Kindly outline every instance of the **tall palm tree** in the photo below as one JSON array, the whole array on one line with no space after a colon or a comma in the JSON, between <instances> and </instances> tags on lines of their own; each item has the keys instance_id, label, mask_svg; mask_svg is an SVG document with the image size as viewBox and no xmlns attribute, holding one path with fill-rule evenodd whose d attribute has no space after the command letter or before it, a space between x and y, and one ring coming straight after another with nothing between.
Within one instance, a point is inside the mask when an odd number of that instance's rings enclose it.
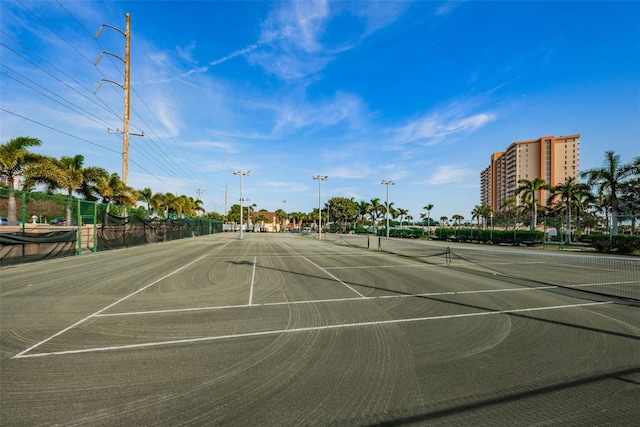
<instances>
[{"instance_id":1,"label":"tall palm tree","mask_svg":"<svg viewBox=\"0 0 640 427\"><path fill-rule=\"evenodd\" d=\"M360 218L362 227L364 227L364 223L366 215L369 213L370 204L368 202L364 201L360 201L359 203L358 201L358 217Z\"/></svg>"},{"instance_id":2,"label":"tall palm tree","mask_svg":"<svg viewBox=\"0 0 640 427\"><path fill-rule=\"evenodd\" d=\"M379 198L375 198L370 200L369 206L369 210L368 212L372 219L373 223L373 227L375 228L377 220L382 214L384 212L385 206L381 204L380 200Z\"/></svg>"},{"instance_id":3,"label":"tall palm tree","mask_svg":"<svg viewBox=\"0 0 640 427\"><path fill-rule=\"evenodd\" d=\"M480 205L476 205L471 212L472 216L472 220L474 219L478 220L477 221L478 228L480 225L480 221L482 217L482 209Z\"/></svg>"},{"instance_id":4,"label":"tall palm tree","mask_svg":"<svg viewBox=\"0 0 640 427\"><path fill-rule=\"evenodd\" d=\"M523 199L531 199L531 220L530 227L534 231L537 226L537 210L538 200L537 196L540 190L547 190L551 188L542 178L534 178L533 180L521 179L517 182L521 185L516 188L515 193L517 195L522 195Z\"/></svg>"},{"instance_id":5,"label":"tall palm tree","mask_svg":"<svg viewBox=\"0 0 640 427\"><path fill-rule=\"evenodd\" d=\"M409 211L407 209L399 208L398 207L397 212L400 218L400 225L402 229L403 220L408 214Z\"/></svg>"},{"instance_id":6,"label":"tall palm tree","mask_svg":"<svg viewBox=\"0 0 640 427\"><path fill-rule=\"evenodd\" d=\"M30 152L28 148L41 145L42 141L36 138L28 137L23 137L12 138L6 144L0 145L0 175L5 176L8 181L9 196L7 217L9 224L15 224L17 220L17 207L15 197L15 180L24 173L24 171L29 164L40 160L41 156Z\"/></svg>"},{"instance_id":7,"label":"tall palm tree","mask_svg":"<svg viewBox=\"0 0 640 427\"><path fill-rule=\"evenodd\" d=\"M572 232L571 228L572 216L572 209L581 203L581 197L584 193L589 191L589 185L578 183L574 177L568 177L565 182L551 189L552 193L549 199L550 203L559 198L565 213L565 241L567 244L571 244L571 236Z\"/></svg>"},{"instance_id":8,"label":"tall palm tree","mask_svg":"<svg viewBox=\"0 0 640 427\"><path fill-rule=\"evenodd\" d=\"M587 183L591 186L595 187L597 193L607 194L611 212L611 234L614 235L618 234L618 220L619 208L620 186L628 178L638 174L637 158L634 163L625 165L620 163L620 156L615 154L614 151L606 151L603 167L588 170L581 173L581 176L588 179Z\"/></svg>"},{"instance_id":9,"label":"tall palm tree","mask_svg":"<svg viewBox=\"0 0 640 427\"><path fill-rule=\"evenodd\" d=\"M422 208L427 211L427 225L429 228L431 222L430 217L431 210L433 209L434 205L432 204L428 204Z\"/></svg>"}]
</instances>

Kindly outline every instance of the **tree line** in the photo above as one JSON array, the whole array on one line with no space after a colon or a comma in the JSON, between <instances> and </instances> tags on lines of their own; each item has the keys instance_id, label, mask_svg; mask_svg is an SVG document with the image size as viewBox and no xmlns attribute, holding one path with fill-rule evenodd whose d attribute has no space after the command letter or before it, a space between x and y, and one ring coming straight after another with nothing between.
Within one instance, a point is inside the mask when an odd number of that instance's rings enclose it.
<instances>
[{"instance_id":1,"label":"tree line","mask_svg":"<svg viewBox=\"0 0 640 427\"><path fill-rule=\"evenodd\" d=\"M482 220L483 228L489 218L504 222L505 219L522 220L528 216L530 230L538 228L540 215L547 217L564 217L564 226L565 242L571 243L574 225L578 230L587 225L594 229L599 228L607 229L611 235L617 235L619 231L619 219L622 214L631 221L630 233L634 234L637 220L640 216L640 156L629 163L622 163L619 156L613 151L605 151L602 167L585 170L579 175L586 181L580 182L574 177L568 177L563 184L552 186L540 178L530 179L520 179L514 195L505 199L497 212L493 212L492 208L486 205L476 206L472 212L473 219ZM542 205L539 195L542 189L550 193L546 204Z\"/></svg>"},{"instance_id":2,"label":"tree line","mask_svg":"<svg viewBox=\"0 0 640 427\"><path fill-rule=\"evenodd\" d=\"M71 223L72 211L72 199L76 193L86 200L105 204L107 212L113 206L135 207L138 202L144 203L147 210L154 210L166 217L170 214L193 216L203 212L202 201L185 195L175 195L171 193L153 193L150 188L137 190L125 184L117 173L110 173L104 168L84 165L84 159L82 155L55 157L40 155L29 150L42 145L42 141L36 138L22 136L15 138L0 146L0 175L6 178L9 190L15 190L16 179L23 178L22 191L33 191L38 185L43 186L47 194L55 194L60 191L67 198L66 213L67 223ZM9 224L15 224L17 220L16 204L13 192L10 191L7 216Z\"/></svg>"},{"instance_id":3,"label":"tree line","mask_svg":"<svg viewBox=\"0 0 640 427\"><path fill-rule=\"evenodd\" d=\"M508 219L513 220L512 227L528 216L530 230L538 227L538 216L564 216L565 235L570 243L572 227L579 218L588 217L594 225L604 218L612 235L618 234L618 224L621 213L632 220L631 232L635 230L635 221L640 214L640 156L629 163L621 163L620 156L611 151L606 151L602 167L586 170L580 174L586 182L579 182L573 177L554 187L539 178L519 180L513 196L506 198L495 213L490 206L476 205L470 215L484 228L489 220L501 221L508 226ZM201 200L188 196L169 193L155 193L149 188L137 190L123 183L118 173L111 173L100 167L84 166L84 156L54 158L34 153L29 149L43 145L39 139L25 136L15 138L0 146L0 174L7 179L9 190L15 190L14 185L17 178L23 178L23 191L31 191L37 186L43 186L49 195L61 190L68 201L66 211L67 221L71 221L73 195L77 194L86 200L106 204L107 210L112 206L134 207L141 202L145 209L166 217L170 214L189 216L203 215L208 218L240 223L240 205L233 205L225 216L215 212L205 213ZM332 222L340 232L356 227L377 228L387 216L395 223L412 223L414 218L407 209L395 207L393 201L388 204L377 198L357 202L353 198L333 197L326 202L322 214L322 224ZM319 213L316 207L312 212L285 212L282 208L275 211L276 219L284 226L287 221L295 228L306 226L317 226ZM429 227L436 225L448 225L449 218L442 216L438 224L430 217L434 204L426 204L420 214L420 223ZM244 207L243 215L247 220L265 222L270 219L254 204ZM16 222L16 203L10 192L7 216L11 224ZM452 218L454 225L460 226L465 216L456 213ZM542 204L539 196L541 189L550 193L546 204Z\"/></svg>"}]
</instances>

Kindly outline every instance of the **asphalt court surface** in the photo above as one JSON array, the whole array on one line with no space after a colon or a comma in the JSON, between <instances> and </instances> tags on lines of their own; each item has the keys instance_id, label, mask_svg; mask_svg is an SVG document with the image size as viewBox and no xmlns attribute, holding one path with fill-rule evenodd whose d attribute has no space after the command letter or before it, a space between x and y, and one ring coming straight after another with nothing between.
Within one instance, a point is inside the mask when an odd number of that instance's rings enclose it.
<instances>
[{"instance_id":1,"label":"asphalt court surface","mask_svg":"<svg viewBox=\"0 0 640 427\"><path fill-rule=\"evenodd\" d=\"M296 235L246 234L243 241L233 232L200 238L102 253L5 269L0 272L1 406L3 425L89 424L339 425L466 424L521 425L538 424L598 424L627 425L636 418L640 399L640 312L637 306L618 300L499 275L470 266L449 265L444 257L423 261ZM601 279L608 274L596 272L591 277Z\"/></svg>"}]
</instances>

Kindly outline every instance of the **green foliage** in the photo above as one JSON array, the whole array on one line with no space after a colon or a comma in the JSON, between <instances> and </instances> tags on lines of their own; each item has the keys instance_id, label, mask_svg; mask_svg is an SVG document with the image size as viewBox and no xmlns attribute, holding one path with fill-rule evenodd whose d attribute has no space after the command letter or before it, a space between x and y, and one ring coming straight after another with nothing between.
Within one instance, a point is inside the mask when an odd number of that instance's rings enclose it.
<instances>
[{"instance_id":1,"label":"green foliage","mask_svg":"<svg viewBox=\"0 0 640 427\"><path fill-rule=\"evenodd\" d=\"M581 241L588 243L599 252L610 253L631 254L640 251L640 235L622 235L620 234L611 236L604 234L592 234L590 235L584 235L581 237Z\"/></svg>"},{"instance_id":2,"label":"green foliage","mask_svg":"<svg viewBox=\"0 0 640 427\"><path fill-rule=\"evenodd\" d=\"M389 228L389 237L415 238L419 238L423 237L426 233L424 232L422 228L410 227L412 228ZM377 231L377 236L386 236L386 230L387 229L383 228Z\"/></svg>"},{"instance_id":3,"label":"green foliage","mask_svg":"<svg viewBox=\"0 0 640 427\"><path fill-rule=\"evenodd\" d=\"M329 211L329 219L339 223L341 231L345 231L347 227L347 224L355 220L359 213L359 204L352 199L341 197L333 197L325 204L325 211Z\"/></svg>"},{"instance_id":4,"label":"green foliage","mask_svg":"<svg viewBox=\"0 0 640 427\"><path fill-rule=\"evenodd\" d=\"M366 228L358 226L355 226L349 229L352 231L357 234L369 234L370 232L368 228Z\"/></svg>"}]
</instances>

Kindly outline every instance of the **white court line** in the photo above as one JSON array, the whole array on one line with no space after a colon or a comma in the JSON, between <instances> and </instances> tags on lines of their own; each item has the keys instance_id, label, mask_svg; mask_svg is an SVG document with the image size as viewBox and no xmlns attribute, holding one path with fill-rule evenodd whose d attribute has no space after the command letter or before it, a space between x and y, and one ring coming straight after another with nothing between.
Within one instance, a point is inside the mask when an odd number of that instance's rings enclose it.
<instances>
[{"instance_id":1,"label":"white court line","mask_svg":"<svg viewBox=\"0 0 640 427\"><path fill-rule=\"evenodd\" d=\"M349 266L327 267L323 268L326 270L356 269L369 269L392 268L439 268L440 266L432 264L414 263L404 263L406 264L384 265L357 266Z\"/></svg>"},{"instance_id":2,"label":"white court line","mask_svg":"<svg viewBox=\"0 0 640 427\"><path fill-rule=\"evenodd\" d=\"M308 258L304 256L303 257L303 258L328 275L351 290L358 295L363 298L365 298L365 296L349 285L338 278L334 275L329 272L324 268L312 261Z\"/></svg>"},{"instance_id":3,"label":"white court line","mask_svg":"<svg viewBox=\"0 0 640 427\"><path fill-rule=\"evenodd\" d=\"M112 351L131 349L194 343L239 338L243 338L303 332L339 329L415 322L436 320L440 320L515 313L574 308L609 304L613 301L587 303L520 309L480 312L413 318L365 322L318 326L267 331L217 336L143 343L117 346L100 347L84 349L42 353L23 355L24 352L13 357L15 358L27 358L85 353Z\"/></svg>"},{"instance_id":4,"label":"white court line","mask_svg":"<svg viewBox=\"0 0 640 427\"><path fill-rule=\"evenodd\" d=\"M256 267L257 257L254 257L252 275L250 288L249 303L248 305L251 306L253 301L253 296L255 277Z\"/></svg>"},{"instance_id":5,"label":"white court line","mask_svg":"<svg viewBox=\"0 0 640 427\"><path fill-rule=\"evenodd\" d=\"M623 284L640 283L640 280L633 280L631 281L620 281L616 282L594 283L583 284L569 285L563 285L570 288L587 287L601 286L614 285Z\"/></svg>"},{"instance_id":6,"label":"white court line","mask_svg":"<svg viewBox=\"0 0 640 427\"><path fill-rule=\"evenodd\" d=\"M88 316L78 321L70 326L47 338L30 347L14 356L14 358L26 357L25 354L56 337L61 335L66 332L107 310L116 305L141 292L161 281L171 276L206 257L208 255L203 255L195 260L171 272L149 284L107 306Z\"/></svg>"},{"instance_id":7,"label":"white court line","mask_svg":"<svg viewBox=\"0 0 640 427\"><path fill-rule=\"evenodd\" d=\"M540 287L524 288L490 289L482 290L455 291L428 293L393 295L387 295L372 297L358 297L299 301L287 301L270 303L250 304L245 304L221 306L196 307L180 309L152 310L144 311L115 313L98 314L94 317L109 317L138 315L161 314L200 311L207 311L257 307L283 306L308 304L374 300L379 299L413 298L458 295L488 293L501 292L532 291L537 290L557 289L557 286L538 286Z\"/></svg>"}]
</instances>

